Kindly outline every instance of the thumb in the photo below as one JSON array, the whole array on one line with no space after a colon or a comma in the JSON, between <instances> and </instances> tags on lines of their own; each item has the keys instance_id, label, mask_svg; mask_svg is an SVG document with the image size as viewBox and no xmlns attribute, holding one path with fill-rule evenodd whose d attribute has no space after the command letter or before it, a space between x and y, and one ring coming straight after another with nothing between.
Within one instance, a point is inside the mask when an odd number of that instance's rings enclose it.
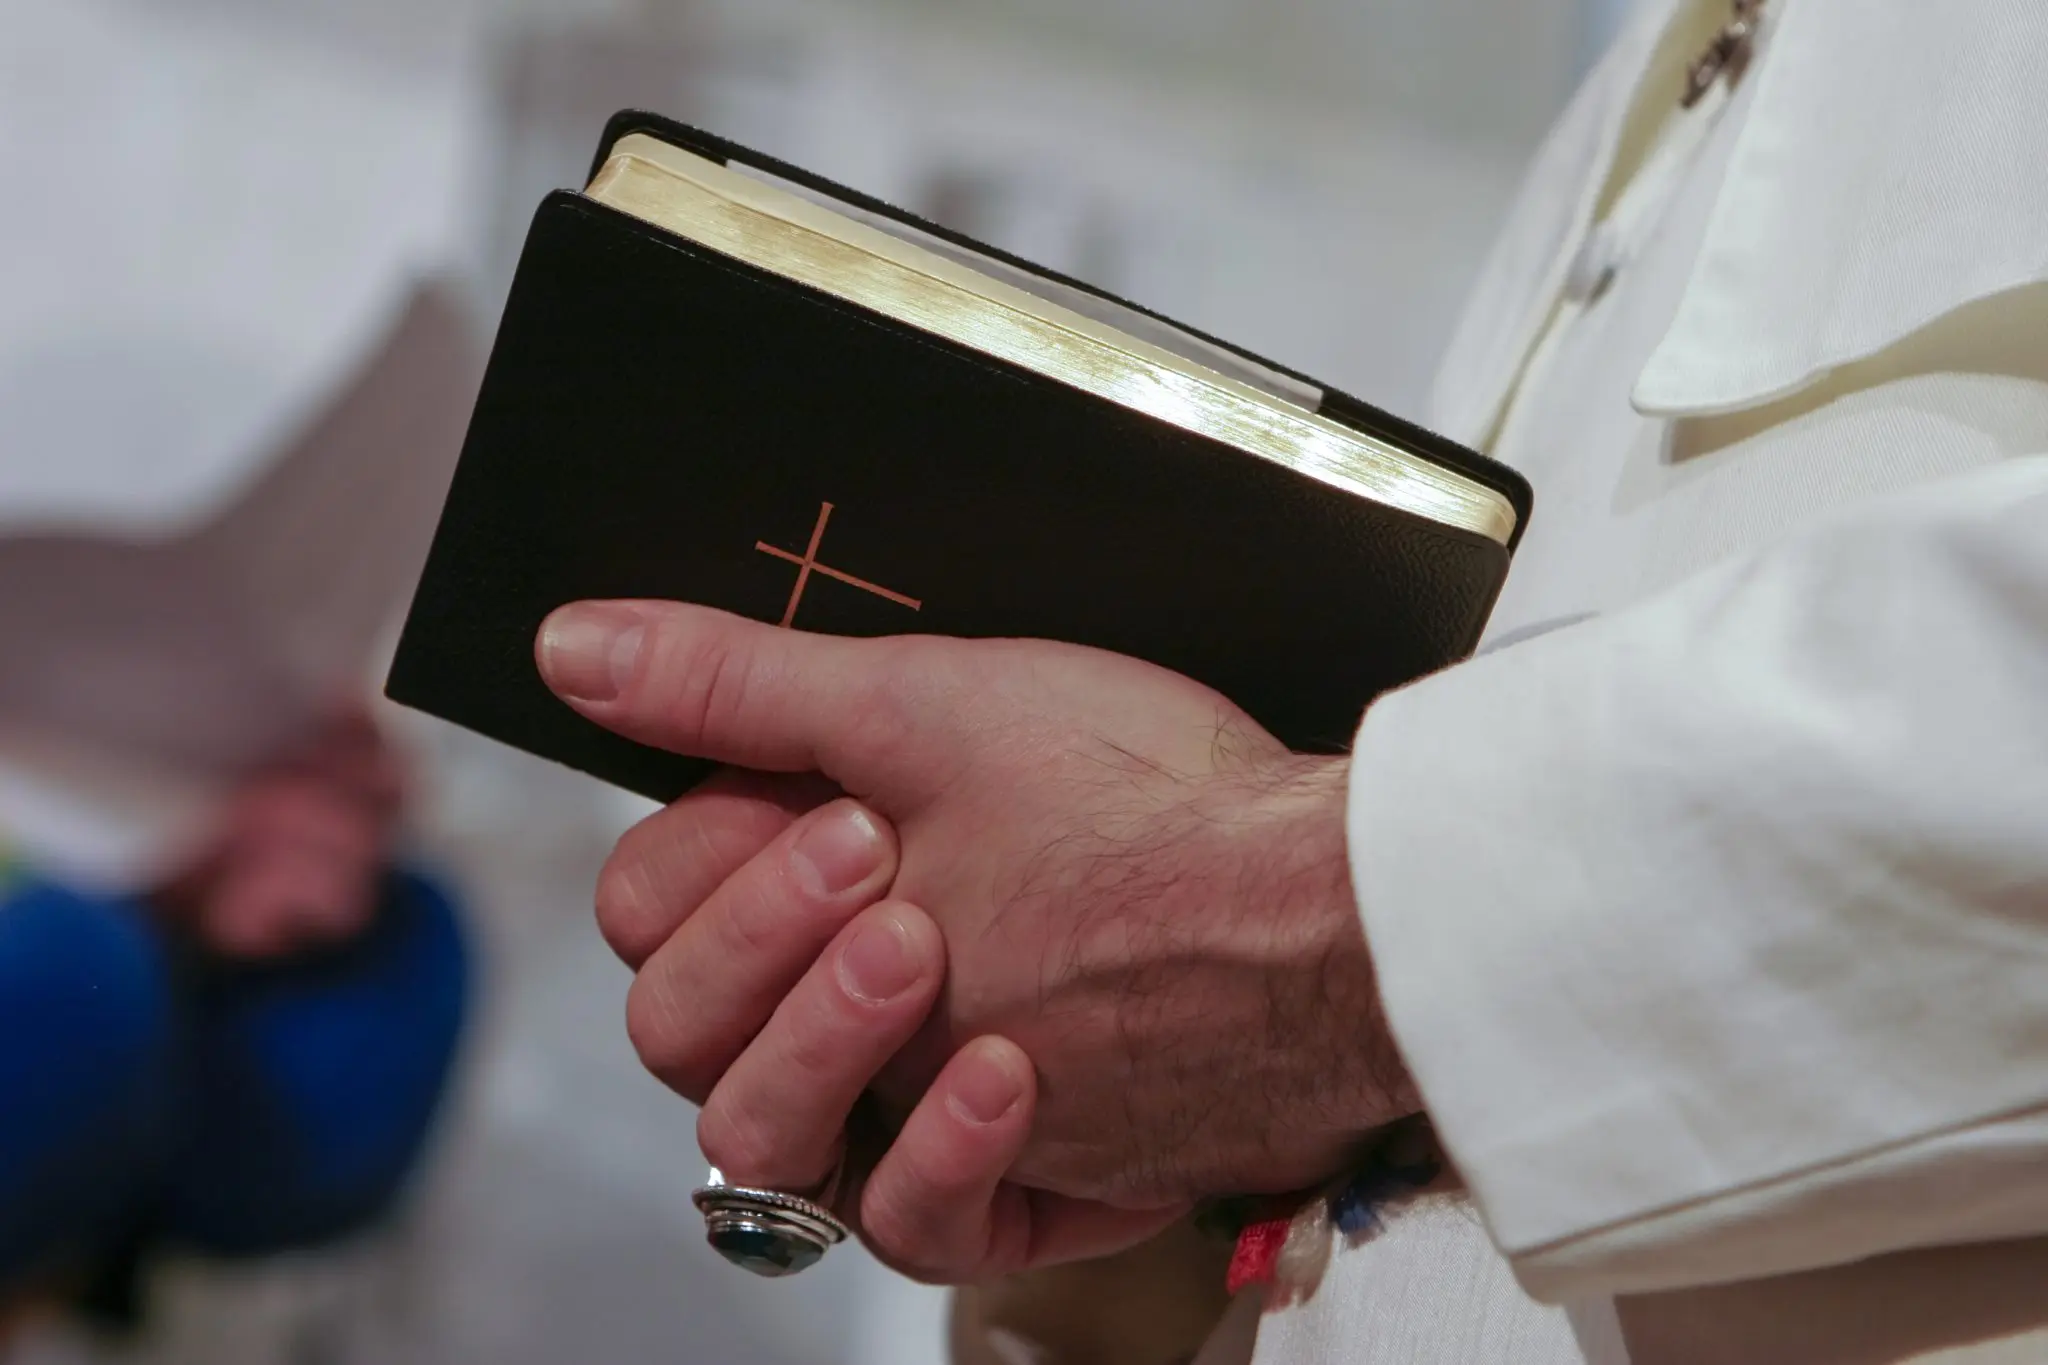
<instances>
[{"instance_id":1,"label":"thumb","mask_svg":"<svg viewBox=\"0 0 2048 1365\"><path fill-rule=\"evenodd\" d=\"M701 606L641 601L580 603L557 610L542 625L536 645L536 661L550 690L586 717L630 739L683 755L764 772L821 772L844 784L856 775L847 771L857 754L877 752L892 739L884 732L892 722L890 652L886 643L797 633Z\"/></svg>"}]
</instances>

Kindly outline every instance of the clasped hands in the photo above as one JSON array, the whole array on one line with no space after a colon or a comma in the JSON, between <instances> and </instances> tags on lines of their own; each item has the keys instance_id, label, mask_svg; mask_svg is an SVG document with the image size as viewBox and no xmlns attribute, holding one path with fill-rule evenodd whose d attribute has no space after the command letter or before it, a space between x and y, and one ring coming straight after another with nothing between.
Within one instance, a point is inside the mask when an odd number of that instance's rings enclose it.
<instances>
[{"instance_id":1,"label":"clasped hands","mask_svg":"<svg viewBox=\"0 0 2048 1365\"><path fill-rule=\"evenodd\" d=\"M644 1065L702 1109L698 1134L707 1158L736 1183L800 1191L820 1184L852 1140L860 1153L839 1208L884 1261L931 1282L978 1282L1055 1262L1110 1254L1149 1238L1207 1195L1292 1191L1330 1177L1365 1134L1420 1107L1385 1025L1349 882L1344 844L1344 761L1295 756L1218 694L1175 674L1120 656L1044 642L826 638L776 629L704 608L634 601L565 607L542 627L536 657L549 687L586 717L635 740L726 765L725 772L625 834L601 875L596 904L605 938L634 970L626 1025Z\"/></svg>"}]
</instances>

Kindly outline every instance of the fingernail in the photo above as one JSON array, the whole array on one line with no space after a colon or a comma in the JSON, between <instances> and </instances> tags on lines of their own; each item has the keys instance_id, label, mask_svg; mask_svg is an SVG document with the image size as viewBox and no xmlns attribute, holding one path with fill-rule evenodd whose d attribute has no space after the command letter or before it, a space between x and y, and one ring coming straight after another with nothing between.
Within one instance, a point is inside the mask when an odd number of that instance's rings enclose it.
<instances>
[{"instance_id":1,"label":"fingernail","mask_svg":"<svg viewBox=\"0 0 2048 1365\"><path fill-rule=\"evenodd\" d=\"M1010 1047L981 1047L972 1054L972 1064L957 1067L949 1080L948 1107L962 1120L978 1126L987 1126L1006 1116L1022 1098L1025 1082L1020 1072L1018 1056Z\"/></svg>"},{"instance_id":2,"label":"fingernail","mask_svg":"<svg viewBox=\"0 0 2048 1365\"><path fill-rule=\"evenodd\" d=\"M872 917L841 950L839 968L842 985L853 995L871 1004L882 1004L902 994L918 981L923 965L911 944L904 926L895 915Z\"/></svg>"},{"instance_id":3,"label":"fingernail","mask_svg":"<svg viewBox=\"0 0 2048 1365\"><path fill-rule=\"evenodd\" d=\"M872 817L858 805L847 804L828 809L801 835L791 855L794 871L814 896L834 895L856 886L874 873L882 859L881 835Z\"/></svg>"},{"instance_id":4,"label":"fingernail","mask_svg":"<svg viewBox=\"0 0 2048 1365\"><path fill-rule=\"evenodd\" d=\"M541 643L541 667L548 684L564 698L590 702L610 701L618 696L629 679L646 632L637 614L618 608L586 605L556 611L544 624Z\"/></svg>"}]
</instances>

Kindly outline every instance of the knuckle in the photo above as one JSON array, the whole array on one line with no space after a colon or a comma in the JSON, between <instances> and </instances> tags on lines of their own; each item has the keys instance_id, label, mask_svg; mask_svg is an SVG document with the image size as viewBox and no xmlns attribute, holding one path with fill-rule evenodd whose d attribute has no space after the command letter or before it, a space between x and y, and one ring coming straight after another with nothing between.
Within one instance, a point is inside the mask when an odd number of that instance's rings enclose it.
<instances>
[{"instance_id":1,"label":"knuckle","mask_svg":"<svg viewBox=\"0 0 2048 1365\"><path fill-rule=\"evenodd\" d=\"M681 1016L662 984L643 972L629 989L626 1006L626 1032L643 1067L682 1096L701 1104L716 1082L718 1070L705 1043Z\"/></svg>"},{"instance_id":2,"label":"knuckle","mask_svg":"<svg viewBox=\"0 0 2048 1365\"><path fill-rule=\"evenodd\" d=\"M698 644L680 675L686 680L678 707L691 734L702 735L725 733L745 714L746 698L751 690L749 672L745 658L726 640L714 636Z\"/></svg>"},{"instance_id":3,"label":"knuckle","mask_svg":"<svg viewBox=\"0 0 2048 1365\"><path fill-rule=\"evenodd\" d=\"M784 830L794 817L767 803L727 803L714 798L682 801L645 819L622 836L599 872L596 897L597 922L608 944L635 968L664 942Z\"/></svg>"},{"instance_id":4,"label":"knuckle","mask_svg":"<svg viewBox=\"0 0 2048 1365\"><path fill-rule=\"evenodd\" d=\"M871 1186L863 1195L860 1219L863 1237L878 1256L910 1277L929 1284L957 1283L969 1277L970 1267L960 1265L936 1225L934 1217L915 1206L922 1201L904 1190Z\"/></svg>"},{"instance_id":5,"label":"knuckle","mask_svg":"<svg viewBox=\"0 0 2048 1365\"><path fill-rule=\"evenodd\" d=\"M795 941L785 898L800 900L800 893L784 887L782 878L769 879L769 886L761 886L748 877L747 884L729 884L728 894L719 898L723 905L706 910L725 961L734 964L778 961L788 956Z\"/></svg>"},{"instance_id":6,"label":"knuckle","mask_svg":"<svg viewBox=\"0 0 2048 1365\"><path fill-rule=\"evenodd\" d=\"M936 661L917 639L888 639L862 643L872 649L871 682L862 692L858 706L851 708L844 740L851 749L883 754L898 747L916 729L919 719L943 714L943 688L934 682Z\"/></svg>"},{"instance_id":7,"label":"knuckle","mask_svg":"<svg viewBox=\"0 0 2048 1365\"><path fill-rule=\"evenodd\" d=\"M871 1186L863 1198L860 1219L864 1234L877 1254L905 1268L928 1272L934 1258L925 1233L922 1220L906 1214L901 1199Z\"/></svg>"},{"instance_id":8,"label":"knuckle","mask_svg":"<svg viewBox=\"0 0 2048 1365\"><path fill-rule=\"evenodd\" d=\"M772 1185L802 1178L788 1171L790 1153L779 1148L771 1129L746 1102L715 1092L698 1117L697 1132L699 1145L708 1162L735 1182Z\"/></svg>"},{"instance_id":9,"label":"knuckle","mask_svg":"<svg viewBox=\"0 0 2048 1365\"><path fill-rule=\"evenodd\" d=\"M712 733L712 726L735 716L748 690L746 655L719 630L667 629L672 623L658 613L648 622L646 639L620 686L619 701L624 710L688 739Z\"/></svg>"},{"instance_id":10,"label":"knuckle","mask_svg":"<svg viewBox=\"0 0 2048 1365\"><path fill-rule=\"evenodd\" d=\"M601 935L615 953L632 965L658 945L658 937L650 932L649 924L658 914L642 854L622 843L609 857L599 872L595 894L595 916Z\"/></svg>"},{"instance_id":11,"label":"knuckle","mask_svg":"<svg viewBox=\"0 0 2048 1365\"><path fill-rule=\"evenodd\" d=\"M868 1077L856 1073L867 1050L858 1031L863 1022L855 1006L836 985L823 1000L807 1004L798 1010L778 1054L777 1065L794 1081L810 1088L846 1089L849 1081L865 1082Z\"/></svg>"}]
</instances>

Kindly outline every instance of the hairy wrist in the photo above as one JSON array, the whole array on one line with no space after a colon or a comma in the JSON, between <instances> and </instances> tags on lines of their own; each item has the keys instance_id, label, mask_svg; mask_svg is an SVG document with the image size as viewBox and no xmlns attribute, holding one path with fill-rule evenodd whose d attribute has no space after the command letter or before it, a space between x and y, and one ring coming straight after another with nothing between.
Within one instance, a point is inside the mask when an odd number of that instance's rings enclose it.
<instances>
[{"instance_id":1,"label":"hairy wrist","mask_svg":"<svg viewBox=\"0 0 2048 1365\"><path fill-rule=\"evenodd\" d=\"M1160 1200L1290 1191L1319 1183L1345 1169L1375 1130L1416 1110L1415 1089L1386 1029L1349 871L1345 831L1348 762L1267 752L1199 776L1148 771L1129 806L1098 801L1087 825L1062 836L1009 904L1008 925L1066 923L1045 949L1037 992L976 1023L1048 1056L1086 1032L1111 1041L1088 1065L1115 1074L1125 1154L1119 1174L1105 1183L1091 1164L1105 1116L1098 1110L1041 1112L1038 1152L1022 1171L1031 1184L1148 1207ZM967 976L955 975L956 997L974 999Z\"/></svg>"},{"instance_id":2,"label":"hairy wrist","mask_svg":"<svg viewBox=\"0 0 2048 1365\"><path fill-rule=\"evenodd\" d=\"M1131 1051L1136 1092L1160 1097L1159 1153L1180 1193L1196 1196L1285 1191L1317 1183L1343 1170L1373 1131L1418 1109L1415 1087L1387 1030L1349 872L1345 819L1348 761L1286 757L1216 775L1182 809L1176 834L1143 863L1174 870L1174 894L1156 898L1182 907L1173 917L1125 926L1122 943L1140 969L1126 975L1120 1029Z\"/></svg>"},{"instance_id":3,"label":"hairy wrist","mask_svg":"<svg viewBox=\"0 0 2048 1365\"><path fill-rule=\"evenodd\" d=\"M1345 1148L1386 1124L1420 1110L1419 1094L1389 1031L1350 873L1347 831L1348 759L1299 759L1257 798L1260 856L1258 917L1267 935L1272 998L1268 1044L1275 1058L1296 1053L1308 1068L1292 1076L1291 1112L1274 1115L1311 1148Z\"/></svg>"}]
</instances>

